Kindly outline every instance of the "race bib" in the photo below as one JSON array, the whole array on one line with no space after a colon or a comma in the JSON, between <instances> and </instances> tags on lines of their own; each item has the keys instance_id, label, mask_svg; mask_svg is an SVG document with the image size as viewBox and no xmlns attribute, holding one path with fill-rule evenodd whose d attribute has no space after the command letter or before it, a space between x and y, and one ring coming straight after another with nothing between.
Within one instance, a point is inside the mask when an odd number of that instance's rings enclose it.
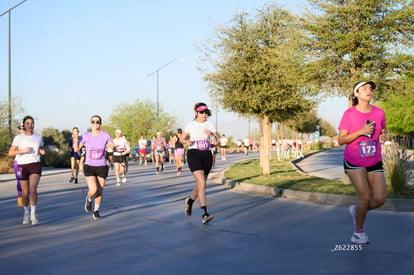
<instances>
[{"instance_id":1,"label":"race bib","mask_svg":"<svg viewBox=\"0 0 414 275\"><path fill-rule=\"evenodd\" d=\"M124 152L124 148L122 147L117 147L116 150L118 152Z\"/></svg>"},{"instance_id":2,"label":"race bib","mask_svg":"<svg viewBox=\"0 0 414 275\"><path fill-rule=\"evenodd\" d=\"M202 151L209 150L210 150L210 144L209 140L196 140L195 143L197 147L197 149Z\"/></svg>"},{"instance_id":3,"label":"race bib","mask_svg":"<svg viewBox=\"0 0 414 275\"><path fill-rule=\"evenodd\" d=\"M102 159L103 154L103 150L91 150L90 153L90 158L93 160L98 160Z\"/></svg>"},{"instance_id":4,"label":"race bib","mask_svg":"<svg viewBox=\"0 0 414 275\"><path fill-rule=\"evenodd\" d=\"M163 148L163 146L159 145L157 147L156 145L156 150L160 152L164 151Z\"/></svg>"},{"instance_id":5,"label":"race bib","mask_svg":"<svg viewBox=\"0 0 414 275\"><path fill-rule=\"evenodd\" d=\"M368 140L366 141L362 141L358 143L358 148L360 157L364 157L362 158L369 157L374 157L376 154L377 145L377 141L375 140Z\"/></svg>"}]
</instances>

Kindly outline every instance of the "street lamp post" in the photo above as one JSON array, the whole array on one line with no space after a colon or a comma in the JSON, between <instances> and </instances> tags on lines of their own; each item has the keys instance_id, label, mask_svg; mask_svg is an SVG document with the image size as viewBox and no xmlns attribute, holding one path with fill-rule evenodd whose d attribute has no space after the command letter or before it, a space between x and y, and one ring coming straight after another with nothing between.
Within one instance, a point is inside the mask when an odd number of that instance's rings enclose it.
<instances>
[{"instance_id":1,"label":"street lamp post","mask_svg":"<svg viewBox=\"0 0 414 275\"><path fill-rule=\"evenodd\" d=\"M185 59L181 58L175 58L164 65L160 67L153 72L149 74L141 74L141 76L148 77L154 75L156 72L157 78L157 114L156 112L157 118L157 122L159 119L159 71L166 67L170 64L176 61L182 61Z\"/></svg>"},{"instance_id":2,"label":"street lamp post","mask_svg":"<svg viewBox=\"0 0 414 275\"><path fill-rule=\"evenodd\" d=\"M213 91L214 99L214 105L213 105L215 108L215 124L217 132L219 132L218 119L219 106L218 99L218 95L216 91Z\"/></svg>"},{"instance_id":3,"label":"street lamp post","mask_svg":"<svg viewBox=\"0 0 414 275\"><path fill-rule=\"evenodd\" d=\"M1 14L0 13L0 17L5 16L3 15L8 14L8 120L9 136L12 137L12 122L11 93L11 11L27 1L28 0L24 0L14 6Z\"/></svg>"}]
</instances>

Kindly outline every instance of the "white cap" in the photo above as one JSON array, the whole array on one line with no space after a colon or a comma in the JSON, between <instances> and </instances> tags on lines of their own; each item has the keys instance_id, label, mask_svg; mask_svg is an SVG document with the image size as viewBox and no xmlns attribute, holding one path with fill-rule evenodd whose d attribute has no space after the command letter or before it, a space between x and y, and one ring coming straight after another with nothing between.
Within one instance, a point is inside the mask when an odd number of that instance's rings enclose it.
<instances>
[{"instance_id":1,"label":"white cap","mask_svg":"<svg viewBox=\"0 0 414 275\"><path fill-rule=\"evenodd\" d=\"M365 82L359 82L354 85L353 93L354 92L355 92L361 87L367 84L370 84L372 88L372 90L375 90L376 88L376 84L372 81L367 81Z\"/></svg>"},{"instance_id":2,"label":"white cap","mask_svg":"<svg viewBox=\"0 0 414 275\"><path fill-rule=\"evenodd\" d=\"M120 129L117 129L115 132L115 134L119 133L120 135L122 133Z\"/></svg>"}]
</instances>

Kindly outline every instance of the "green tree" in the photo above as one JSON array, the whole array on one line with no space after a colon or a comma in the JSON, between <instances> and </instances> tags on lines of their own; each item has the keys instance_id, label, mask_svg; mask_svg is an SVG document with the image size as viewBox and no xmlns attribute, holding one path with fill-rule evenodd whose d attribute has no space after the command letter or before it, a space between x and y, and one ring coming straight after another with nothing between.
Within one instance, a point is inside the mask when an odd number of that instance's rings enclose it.
<instances>
[{"instance_id":1,"label":"green tree","mask_svg":"<svg viewBox=\"0 0 414 275\"><path fill-rule=\"evenodd\" d=\"M0 104L0 157L4 157L7 156L9 148L13 139L14 135L18 133L18 127L21 124L23 116L15 116L12 121L12 138L9 133L8 116L8 101L1 101ZM14 113L19 114L24 114L25 111L21 104L21 99L18 97L12 99L12 109Z\"/></svg>"},{"instance_id":2,"label":"green tree","mask_svg":"<svg viewBox=\"0 0 414 275\"><path fill-rule=\"evenodd\" d=\"M409 75L400 81L401 85L405 87L403 91L396 93L385 94L383 101L379 103L379 106L383 108L386 114L387 128L390 136L401 138L401 143L406 147L411 147L410 140L414 135L414 114L413 110L414 102L414 75Z\"/></svg>"},{"instance_id":3,"label":"green tree","mask_svg":"<svg viewBox=\"0 0 414 275\"><path fill-rule=\"evenodd\" d=\"M328 136L332 138L338 134L336 130L328 121L321 119L320 118L319 123L321 134L323 136Z\"/></svg>"},{"instance_id":4,"label":"green tree","mask_svg":"<svg viewBox=\"0 0 414 275\"><path fill-rule=\"evenodd\" d=\"M165 138L171 133L175 132L177 118L163 111L161 107L159 111L159 118L157 122L156 104L148 100L137 100L132 103L123 103L115 107L113 112L109 117L109 122L103 129L107 131L112 135L116 129L121 129L123 133L130 142L132 147L142 135L147 138L154 136L157 131L162 131Z\"/></svg>"},{"instance_id":5,"label":"green tree","mask_svg":"<svg viewBox=\"0 0 414 275\"><path fill-rule=\"evenodd\" d=\"M45 146L51 146L49 145L55 146L60 150L64 151L67 150L68 146L68 141L63 133L64 132L59 132L59 130L54 128L46 128L42 130L42 135Z\"/></svg>"},{"instance_id":6,"label":"green tree","mask_svg":"<svg viewBox=\"0 0 414 275\"><path fill-rule=\"evenodd\" d=\"M261 133L260 142L261 146L260 161L264 175L270 175L271 129L272 123L276 121L284 121L295 116L295 114L310 110L313 106L308 76L304 60L305 54L302 47L303 43L300 39L303 37L299 31L297 18L291 14L273 5L268 5L258 11L255 18L251 18L245 13L236 14L228 27L222 27L217 30L216 37L208 41L204 51L205 57L216 71L210 72L205 71L204 78L207 82L213 98L217 98L224 108L235 112L243 116L253 116L258 119Z\"/></svg>"},{"instance_id":7,"label":"green tree","mask_svg":"<svg viewBox=\"0 0 414 275\"><path fill-rule=\"evenodd\" d=\"M374 80L378 85L380 91L386 92L401 88L395 83L407 72L412 71L413 65L412 47L414 26L413 4L411 0L368 1L362 0L341 1L337 0L308 0L312 6L312 12L304 15L304 27L309 33L309 47L314 53L315 65L317 73L316 77L324 90L330 95L340 95L349 96L355 83L364 79Z\"/></svg>"},{"instance_id":8,"label":"green tree","mask_svg":"<svg viewBox=\"0 0 414 275\"><path fill-rule=\"evenodd\" d=\"M320 120L317 116L317 112L314 110L310 111L312 112L298 114L294 119L289 120L289 121L288 125L294 129L298 132L302 134L305 133L312 133L316 131L319 124Z\"/></svg>"}]
</instances>

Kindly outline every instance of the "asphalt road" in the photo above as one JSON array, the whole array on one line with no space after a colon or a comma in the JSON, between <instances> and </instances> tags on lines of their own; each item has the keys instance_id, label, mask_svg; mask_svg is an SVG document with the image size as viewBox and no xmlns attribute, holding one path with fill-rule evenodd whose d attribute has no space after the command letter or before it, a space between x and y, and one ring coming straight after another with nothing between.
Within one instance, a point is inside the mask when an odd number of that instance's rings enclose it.
<instances>
[{"instance_id":1,"label":"asphalt road","mask_svg":"<svg viewBox=\"0 0 414 275\"><path fill-rule=\"evenodd\" d=\"M352 232L352 220L346 207L327 205L236 192L223 185L208 183L208 209L216 218L208 225L201 224L201 213L197 201L191 217L184 216L184 198L190 194L194 182L186 167L182 176L177 177L173 167L168 165L163 175L155 175L153 166L140 167L131 162L126 186L116 187L112 170L104 193L104 200L101 210L102 220L96 221L83 210L86 188L84 178L77 185L68 183L70 173L43 176L39 188L39 201L37 210L41 224L36 226L22 225L23 210L16 206L14 181L0 183L0 274L321 274L414 274L414 236L410 233L414 227L414 213L375 210L369 213L366 226L371 243L363 246L352 246L349 240ZM244 154L229 154L226 162L218 160L216 171L244 158ZM254 153L248 157L258 157Z\"/></svg>"}]
</instances>

